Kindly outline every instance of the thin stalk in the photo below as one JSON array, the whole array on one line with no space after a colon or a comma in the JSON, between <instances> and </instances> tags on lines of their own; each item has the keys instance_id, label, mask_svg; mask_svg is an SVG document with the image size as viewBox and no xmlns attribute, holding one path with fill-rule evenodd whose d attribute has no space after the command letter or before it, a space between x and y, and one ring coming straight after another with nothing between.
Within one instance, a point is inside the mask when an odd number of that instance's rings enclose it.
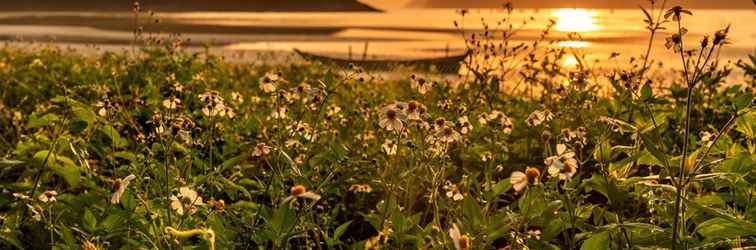
<instances>
[{"instance_id":1,"label":"thin stalk","mask_svg":"<svg viewBox=\"0 0 756 250\"><path fill-rule=\"evenodd\" d=\"M681 205L682 194L685 188L685 180L684 182L686 165L688 154L688 148L689 144L688 140L690 129L690 118L693 87L693 84L688 84L688 89L686 105L686 113L684 137L682 158L681 159L680 168L677 180L675 204L674 212L673 233L673 250L677 249L678 232L679 226L680 213L682 212ZM685 230L684 227L681 229Z\"/></svg>"},{"instance_id":2,"label":"thin stalk","mask_svg":"<svg viewBox=\"0 0 756 250\"><path fill-rule=\"evenodd\" d=\"M704 160L710 153L712 149L721 137L724 133L725 134L734 123L734 121L741 115L736 113L736 114L731 117L717 134L712 142L710 146L708 146L706 150L696 163L691 169L695 170Z\"/></svg>"},{"instance_id":3,"label":"thin stalk","mask_svg":"<svg viewBox=\"0 0 756 250\"><path fill-rule=\"evenodd\" d=\"M576 235L575 230L575 210L573 206L570 205L572 201L570 197L568 192L566 190L567 186L567 182L566 179L564 184L565 192L565 204L567 208L570 222L570 236L572 236ZM575 244L574 237L567 237L567 238L569 249L576 249Z\"/></svg>"},{"instance_id":4,"label":"thin stalk","mask_svg":"<svg viewBox=\"0 0 756 250\"><path fill-rule=\"evenodd\" d=\"M55 151L61 135L64 127L63 124L66 124L69 118L69 114L67 112L60 126L59 126L54 139L53 144L49 150L38 171L34 178L34 182L33 187L28 196L33 198L41 180L42 175L51 155L53 155ZM28 213L28 209L25 209L20 221L20 226L24 223ZM66 104L68 107L68 95L65 95ZM64 86L64 93L68 93L68 91Z\"/></svg>"},{"instance_id":5,"label":"thin stalk","mask_svg":"<svg viewBox=\"0 0 756 250\"><path fill-rule=\"evenodd\" d=\"M682 194L685 188L684 181L686 165L688 154L689 141L691 108L693 89L695 85L690 79L688 67L688 64L685 58L685 54L681 22L678 18L677 24L678 28L678 34L680 38L679 51L681 60L683 65L684 76L688 89L686 103L686 112L684 133L681 163L680 164L680 168L676 182L676 194L674 210L672 246L672 250L677 249L678 244L677 244L679 235L678 233L680 220L681 207ZM684 226L682 229L685 230Z\"/></svg>"}]
</instances>

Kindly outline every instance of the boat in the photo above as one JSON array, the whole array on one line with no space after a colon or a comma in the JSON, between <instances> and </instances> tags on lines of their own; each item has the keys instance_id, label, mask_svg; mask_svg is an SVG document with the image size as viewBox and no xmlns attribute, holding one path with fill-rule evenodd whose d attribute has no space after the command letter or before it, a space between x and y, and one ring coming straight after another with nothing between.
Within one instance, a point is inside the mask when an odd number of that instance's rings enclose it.
<instances>
[{"instance_id":1,"label":"boat","mask_svg":"<svg viewBox=\"0 0 756 250\"><path fill-rule=\"evenodd\" d=\"M302 51L298 49L294 49L295 52L307 61L318 62L343 68L348 68L353 65L369 71L389 71L401 67L409 68L415 70L421 71L454 74L458 73L462 63L472 52L469 50L463 54L445 57L421 59L394 60L388 59L383 60L379 59L369 59L359 60L338 58L314 54Z\"/></svg>"}]
</instances>

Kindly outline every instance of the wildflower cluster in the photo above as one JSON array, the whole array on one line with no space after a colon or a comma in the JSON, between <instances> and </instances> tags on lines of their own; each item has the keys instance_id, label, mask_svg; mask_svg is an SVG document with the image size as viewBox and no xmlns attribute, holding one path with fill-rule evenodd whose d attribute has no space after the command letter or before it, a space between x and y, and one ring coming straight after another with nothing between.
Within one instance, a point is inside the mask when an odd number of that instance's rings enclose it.
<instances>
[{"instance_id":1,"label":"wildflower cluster","mask_svg":"<svg viewBox=\"0 0 756 250\"><path fill-rule=\"evenodd\" d=\"M108 54L94 58L54 49L18 51L6 46L0 53L0 129L0 248L165 249L193 248L334 249L625 249L750 247L754 242L753 190L756 165L754 95L756 59L735 64L742 72L720 64L716 58L728 41L729 26L705 37L691 49L683 23L693 13L679 6L668 10L654 7L645 21L651 33L680 24L666 41L671 51L657 52L678 55L685 67L669 69L656 65L651 55L612 70L595 68L577 53L554 46L550 23L533 43L511 40L531 19L514 23L511 5L504 5L506 20L483 20L482 30L463 30L464 20L457 24L471 53L458 75L404 73L391 80L354 67L346 69L313 63L266 65L229 64L214 56L187 54L176 39L164 40L161 46L145 47L139 56ZM564 68L559 62L569 55L582 63ZM463 18L469 18L476 11L462 11ZM734 83L728 76L742 74Z\"/></svg>"}]
</instances>

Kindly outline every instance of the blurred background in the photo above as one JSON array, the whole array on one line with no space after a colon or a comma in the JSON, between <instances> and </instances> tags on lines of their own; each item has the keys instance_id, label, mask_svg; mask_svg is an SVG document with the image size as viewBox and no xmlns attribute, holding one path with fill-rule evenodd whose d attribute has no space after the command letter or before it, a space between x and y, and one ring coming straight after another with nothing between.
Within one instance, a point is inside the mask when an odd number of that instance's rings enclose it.
<instances>
[{"instance_id":1,"label":"blurred background","mask_svg":"<svg viewBox=\"0 0 756 250\"><path fill-rule=\"evenodd\" d=\"M534 18L520 29L515 41L533 41L550 20L556 21L553 37L566 40L554 45L582 51L589 58L607 58L614 52L620 52L621 57L638 56L644 50L648 37L639 5L650 6L648 0L527 0L511 1L516 10L510 16L502 6L504 1L484 0L182 0L139 0L139 14L135 16L133 0L2 0L0 4L0 39L18 46L57 45L88 51L115 50L127 49L134 44L134 29L142 26L144 36L166 36L178 34L187 41L184 46L194 50L210 44L212 50L232 59L243 60L260 60L259 54L290 55L293 49L335 57L398 58L430 58L462 53L465 49L464 37L483 29L482 19L492 25L505 18L516 24ZM740 59L756 49L756 9L752 0L709 1L705 0L667 1L666 6L682 5L693 10L694 17L683 20L690 31L688 39L695 41L731 24L731 45L723 51L722 57L728 60ZM663 62L676 63L674 54L664 48L664 40L669 34L658 35L653 53ZM569 33L578 33L581 39L566 39ZM460 9L470 9L463 18ZM454 27L455 20L459 23L459 28Z\"/></svg>"}]
</instances>

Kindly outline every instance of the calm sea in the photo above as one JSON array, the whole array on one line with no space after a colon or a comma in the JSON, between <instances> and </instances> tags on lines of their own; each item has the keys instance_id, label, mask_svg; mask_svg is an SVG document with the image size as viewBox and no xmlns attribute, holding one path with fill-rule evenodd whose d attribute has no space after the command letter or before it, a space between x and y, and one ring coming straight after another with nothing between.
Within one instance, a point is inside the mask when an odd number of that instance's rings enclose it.
<instances>
[{"instance_id":1,"label":"calm sea","mask_svg":"<svg viewBox=\"0 0 756 250\"><path fill-rule=\"evenodd\" d=\"M438 57L464 50L463 36L452 24L457 21L467 30L482 30L482 19L494 28L501 19L508 18L517 26L532 16L533 20L523 27L514 40L529 41L536 39L549 20L557 21L553 38L565 38L569 32L578 32L582 38L560 43L554 46L568 47L587 55L589 59L607 58L613 52L619 52L622 57L638 56L644 51L649 37L642 21L643 13L639 10L546 9L536 10L515 10L511 17L501 10L473 9L463 19L456 9L407 9L378 13L215 13L199 12L158 14L164 23L178 24L190 27L209 27L196 32L189 28L183 28L180 33L196 42L213 42L225 51L291 51L295 48L310 52L342 56L358 58L365 54L369 57L399 58ZM41 40L45 37L53 37L64 43L88 41L112 45L120 41L127 45L133 37L128 30L110 29L105 25L70 24L54 25L5 24L1 18L15 18L33 15L37 18L67 16L120 18L127 19L131 17L130 13L109 14L87 13L0 13L0 36ZM694 10L694 16L683 20L689 31L687 44L697 44L702 36L731 25L731 44L722 52L721 57L726 60L744 59L756 50L756 10ZM665 63L676 64L680 59L664 47L664 39L670 35L671 29L657 36L652 53L653 57ZM213 27L223 27L223 32L213 32ZM325 30L328 32L310 32L310 30ZM248 28L263 27L260 31Z\"/></svg>"}]
</instances>

